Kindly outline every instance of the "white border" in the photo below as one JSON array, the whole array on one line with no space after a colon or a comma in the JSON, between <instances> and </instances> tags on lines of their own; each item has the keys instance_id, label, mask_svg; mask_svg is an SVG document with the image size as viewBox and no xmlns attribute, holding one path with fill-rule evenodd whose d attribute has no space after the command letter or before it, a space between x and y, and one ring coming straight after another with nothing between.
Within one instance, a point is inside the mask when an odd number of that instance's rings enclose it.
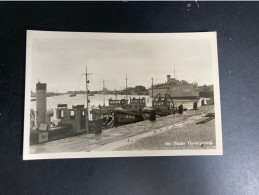
<instances>
[{"instance_id":1,"label":"white border","mask_svg":"<svg viewBox=\"0 0 259 195\"><path fill-rule=\"evenodd\" d=\"M221 116L220 101L219 78L218 64L217 47L217 32L187 33L98 33L76 32L38 31L27 30L27 33L26 60L26 74L25 95L24 118L24 132L23 155L23 160L42 159L53 159L76 158L89 158L112 157L123 157L156 156L178 156L201 155L223 155L222 139ZM31 85L32 56L32 49L33 39L42 38L87 39L142 39L140 40L149 39L211 39L212 59L213 66L214 88L215 113L216 149L192 150L175 150L129 151L120 151L88 152L52 153L30 154L29 151L30 118L30 107Z\"/></svg>"}]
</instances>

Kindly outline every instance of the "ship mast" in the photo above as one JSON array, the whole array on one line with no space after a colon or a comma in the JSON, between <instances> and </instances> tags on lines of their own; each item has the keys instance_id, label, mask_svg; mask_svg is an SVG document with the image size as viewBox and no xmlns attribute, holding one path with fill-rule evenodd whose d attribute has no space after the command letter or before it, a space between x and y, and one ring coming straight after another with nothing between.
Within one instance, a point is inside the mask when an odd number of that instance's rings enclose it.
<instances>
[{"instance_id":1,"label":"ship mast","mask_svg":"<svg viewBox=\"0 0 259 195\"><path fill-rule=\"evenodd\" d=\"M115 98L117 101L117 90L115 88Z\"/></svg>"},{"instance_id":2,"label":"ship mast","mask_svg":"<svg viewBox=\"0 0 259 195\"><path fill-rule=\"evenodd\" d=\"M152 109L154 105L153 104L153 76L152 78L152 98L151 96L152 100L151 98L152 102Z\"/></svg>"},{"instance_id":3,"label":"ship mast","mask_svg":"<svg viewBox=\"0 0 259 195\"><path fill-rule=\"evenodd\" d=\"M86 80L86 94L85 92L86 98L85 97L86 101L87 102L85 102L87 110L87 119L89 119L89 116L88 118L89 114L89 101L88 97L89 99L88 94L88 86L89 80L88 79L88 75L92 74L91 73L87 73L87 65L86 68L86 74L85 72Z\"/></svg>"},{"instance_id":4,"label":"ship mast","mask_svg":"<svg viewBox=\"0 0 259 195\"><path fill-rule=\"evenodd\" d=\"M174 68L174 78L176 79L175 69L175 65Z\"/></svg>"},{"instance_id":5,"label":"ship mast","mask_svg":"<svg viewBox=\"0 0 259 195\"><path fill-rule=\"evenodd\" d=\"M85 92L86 97L86 101L87 115L88 113L88 83L89 83L88 79L87 66L86 67L86 74L85 72L86 80L86 94Z\"/></svg>"},{"instance_id":6,"label":"ship mast","mask_svg":"<svg viewBox=\"0 0 259 195\"><path fill-rule=\"evenodd\" d=\"M105 107L105 80L103 78L103 104Z\"/></svg>"},{"instance_id":7,"label":"ship mast","mask_svg":"<svg viewBox=\"0 0 259 195\"><path fill-rule=\"evenodd\" d=\"M126 99L128 99L127 96L127 73L126 75L126 91L125 89L126 93Z\"/></svg>"}]
</instances>

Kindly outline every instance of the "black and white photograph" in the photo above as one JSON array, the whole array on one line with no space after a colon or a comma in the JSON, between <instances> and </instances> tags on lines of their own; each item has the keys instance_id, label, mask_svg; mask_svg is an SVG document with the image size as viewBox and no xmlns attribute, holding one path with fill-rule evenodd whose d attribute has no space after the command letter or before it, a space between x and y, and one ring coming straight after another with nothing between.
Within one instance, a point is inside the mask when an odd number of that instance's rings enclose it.
<instances>
[{"instance_id":1,"label":"black and white photograph","mask_svg":"<svg viewBox=\"0 0 259 195\"><path fill-rule=\"evenodd\" d=\"M109 33L38 31L28 30L27 34L26 57L26 76L24 122L24 141L23 156L24 160L37 159L111 157L160 156L212 155L223 155L222 140L218 66L217 51L217 32L171 33Z\"/></svg>"}]
</instances>

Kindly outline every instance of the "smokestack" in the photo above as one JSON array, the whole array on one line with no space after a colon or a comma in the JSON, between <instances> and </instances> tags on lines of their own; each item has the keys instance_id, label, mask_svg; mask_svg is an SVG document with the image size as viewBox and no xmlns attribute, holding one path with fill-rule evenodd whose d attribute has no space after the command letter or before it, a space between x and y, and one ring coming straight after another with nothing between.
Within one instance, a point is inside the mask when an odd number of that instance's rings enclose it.
<instances>
[{"instance_id":1,"label":"smokestack","mask_svg":"<svg viewBox=\"0 0 259 195\"><path fill-rule=\"evenodd\" d=\"M171 77L171 75L167 75L167 81L168 83Z\"/></svg>"},{"instance_id":2,"label":"smokestack","mask_svg":"<svg viewBox=\"0 0 259 195\"><path fill-rule=\"evenodd\" d=\"M36 124L39 126L40 123L46 123L46 83L42 83L38 82L36 85L36 107L37 111L36 118Z\"/></svg>"}]
</instances>

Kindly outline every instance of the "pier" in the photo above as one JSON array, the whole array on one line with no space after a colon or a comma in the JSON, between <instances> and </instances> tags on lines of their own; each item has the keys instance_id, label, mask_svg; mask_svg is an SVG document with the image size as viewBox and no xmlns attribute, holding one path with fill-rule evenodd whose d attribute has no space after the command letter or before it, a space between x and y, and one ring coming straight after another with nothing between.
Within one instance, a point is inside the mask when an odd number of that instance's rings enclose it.
<instances>
[{"instance_id":1,"label":"pier","mask_svg":"<svg viewBox=\"0 0 259 195\"><path fill-rule=\"evenodd\" d=\"M122 126L105 130L100 134L85 134L53 141L30 146L30 153L48 153L71 152L112 151L149 150L161 150L194 149L211 149L215 148L215 120L210 120L205 123L199 123L199 122L207 119L206 114L214 112L214 105L210 106L202 106L195 110L189 110L181 114L176 114L158 118L154 121L145 120L140 122Z\"/></svg>"}]
</instances>

